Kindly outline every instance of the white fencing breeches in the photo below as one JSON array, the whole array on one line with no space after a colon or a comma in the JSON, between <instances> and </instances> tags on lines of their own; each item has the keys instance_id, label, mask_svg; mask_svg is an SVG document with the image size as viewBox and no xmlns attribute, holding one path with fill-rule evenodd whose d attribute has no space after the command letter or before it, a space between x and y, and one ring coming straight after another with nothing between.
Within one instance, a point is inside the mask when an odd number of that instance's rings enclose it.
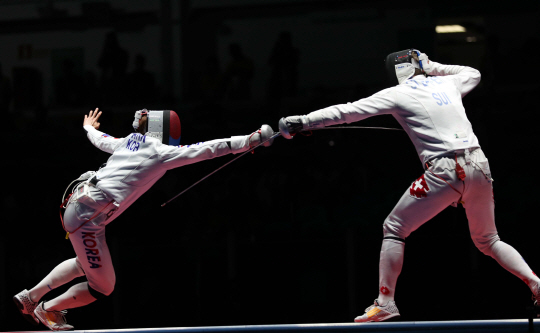
<instances>
[{"instance_id":1,"label":"white fencing breeches","mask_svg":"<svg viewBox=\"0 0 540 333\"><path fill-rule=\"evenodd\" d=\"M88 281L89 287L103 295L110 295L114 288L116 278L109 250L106 242L104 225L97 226L90 221L76 231L70 234L69 238L75 251L77 258L77 262L82 269ZM75 208L75 204L70 204L66 209L64 216L64 224L67 230L74 230L85 221L79 218Z\"/></svg>"},{"instance_id":2,"label":"white fencing breeches","mask_svg":"<svg viewBox=\"0 0 540 333\"><path fill-rule=\"evenodd\" d=\"M443 157L432 160L429 168L421 177L417 179L405 193L384 222L384 236L405 239L412 232L450 205L461 200L466 211L471 236L476 246L487 255L491 255L492 245L499 240L494 219L494 203L492 186L488 161L481 149L477 149L470 153L470 160L468 164L463 154L458 155L457 161L464 169L466 177L463 182L457 177L455 159L448 157Z\"/></svg>"},{"instance_id":3,"label":"white fencing breeches","mask_svg":"<svg viewBox=\"0 0 540 333\"><path fill-rule=\"evenodd\" d=\"M481 149L476 149L468 156L464 154L458 155L457 162L463 167L466 176L464 181L460 180L456 172L456 159L449 157L443 157L432 160L429 167L422 176L415 181L402 197L385 221L383 227L385 239L381 249L379 269L379 303L384 304L393 299L397 278L400 273L403 262L404 248L404 241L411 233L451 204L461 201L466 211L471 236L474 243L481 252L492 257L504 268L523 280L535 294L540 284L540 280L534 273L514 248L503 242L499 238L495 224L494 213L494 202L491 177L488 161Z\"/></svg>"}]
</instances>

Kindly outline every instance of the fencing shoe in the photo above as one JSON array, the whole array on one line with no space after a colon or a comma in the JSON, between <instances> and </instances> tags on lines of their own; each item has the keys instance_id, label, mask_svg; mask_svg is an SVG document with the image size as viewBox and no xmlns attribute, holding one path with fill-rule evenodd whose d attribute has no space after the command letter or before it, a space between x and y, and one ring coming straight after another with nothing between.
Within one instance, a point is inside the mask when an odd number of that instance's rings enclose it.
<instances>
[{"instance_id":1,"label":"fencing shoe","mask_svg":"<svg viewBox=\"0 0 540 333\"><path fill-rule=\"evenodd\" d=\"M13 300L17 306L20 312L27 321L34 325L39 325L39 320L35 317L34 311L38 304L37 302L34 302L30 299L29 292L25 289L13 297Z\"/></svg>"},{"instance_id":2,"label":"fencing shoe","mask_svg":"<svg viewBox=\"0 0 540 333\"><path fill-rule=\"evenodd\" d=\"M388 320L392 318L398 318L400 315L397 307L396 306L394 301L389 301L386 306L381 306L376 299L373 305L372 305L366 309L364 314L360 316L356 317L354 321L359 323L368 322L378 322Z\"/></svg>"},{"instance_id":3,"label":"fencing shoe","mask_svg":"<svg viewBox=\"0 0 540 333\"><path fill-rule=\"evenodd\" d=\"M534 302L534 306L536 317L540 317L540 284L536 286L536 291L532 296L532 298Z\"/></svg>"},{"instance_id":4,"label":"fencing shoe","mask_svg":"<svg viewBox=\"0 0 540 333\"><path fill-rule=\"evenodd\" d=\"M54 331L60 331L73 330L74 327L66 323L65 315L67 312L66 310L60 311L47 311L43 309L44 302L41 302L37 307L34 312L39 321L43 324L49 328Z\"/></svg>"}]
</instances>

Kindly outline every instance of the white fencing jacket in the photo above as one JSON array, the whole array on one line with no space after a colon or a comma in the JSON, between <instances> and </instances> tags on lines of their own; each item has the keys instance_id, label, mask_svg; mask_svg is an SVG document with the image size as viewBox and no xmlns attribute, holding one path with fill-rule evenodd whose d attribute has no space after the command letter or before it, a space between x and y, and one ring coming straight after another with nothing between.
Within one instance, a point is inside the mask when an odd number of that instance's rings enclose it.
<instances>
[{"instance_id":1,"label":"white fencing jacket","mask_svg":"<svg viewBox=\"0 0 540 333\"><path fill-rule=\"evenodd\" d=\"M313 112L307 115L309 127L314 128L344 123L352 123L375 115L390 114L394 116L410 137L423 164L435 157L459 150L469 148L480 147L478 140L466 115L462 102L462 98L480 83L480 71L469 67L449 65L444 65L431 61L433 70L427 78L423 75L418 75L395 86L381 91L371 96L352 103L342 104L329 107Z\"/></svg>"},{"instance_id":2,"label":"white fencing jacket","mask_svg":"<svg viewBox=\"0 0 540 333\"><path fill-rule=\"evenodd\" d=\"M115 138L95 129L90 125L86 125L84 128L91 143L103 151L112 154L108 160L106 166L97 171L96 175L99 180L96 186L120 205L119 210L115 215L117 216L126 209L163 176L167 170L232 153L234 154L244 152L249 149L249 135L243 136L234 136L229 139L222 139L183 146L171 146L164 144L158 139L134 133L124 138Z\"/></svg>"}]
</instances>

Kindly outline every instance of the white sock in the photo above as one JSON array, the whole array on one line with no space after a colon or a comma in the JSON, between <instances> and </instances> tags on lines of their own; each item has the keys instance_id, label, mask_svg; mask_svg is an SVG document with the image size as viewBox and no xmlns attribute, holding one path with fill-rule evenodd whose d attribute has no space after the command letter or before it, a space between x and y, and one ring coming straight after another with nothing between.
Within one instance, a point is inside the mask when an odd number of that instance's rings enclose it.
<instances>
[{"instance_id":1,"label":"white sock","mask_svg":"<svg viewBox=\"0 0 540 333\"><path fill-rule=\"evenodd\" d=\"M61 263L52 270L42 281L29 291L30 298L33 302L37 302L48 292L72 280L77 277L83 276L85 274L80 267L76 264L76 258L72 258L65 261Z\"/></svg>"},{"instance_id":2,"label":"white sock","mask_svg":"<svg viewBox=\"0 0 540 333\"><path fill-rule=\"evenodd\" d=\"M378 303L381 305L385 305L390 301L394 300L395 289L398 277L401 271L403 265L404 251L405 243L391 239L384 239L381 248L379 270L379 290Z\"/></svg>"},{"instance_id":3,"label":"white sock","mask_svg":"<svg viewBox=\"0 0 540 333\"><path fill-rule=\"evenodd\" d=\"M83 306L91 303L97 300L90 293L88 289L88 282L83 282L73 286L67 291L63 294L57 297L50 301L45 302L43 305L46 311L59 311Z\"/></svg>"},{"instance_id":4,"label":"white sock","mask_svg":"<svg viewBox=\"0 0 540 333\"><path fill-rule=\"evenodd\" d=\"M491 256L504 268L525 282L534 294L537 294L537 289L540 284L540 280L534 273L519 253L519 252L509 245L501 241L496 241L492 246Z\"/></svg>"}]
</instances>

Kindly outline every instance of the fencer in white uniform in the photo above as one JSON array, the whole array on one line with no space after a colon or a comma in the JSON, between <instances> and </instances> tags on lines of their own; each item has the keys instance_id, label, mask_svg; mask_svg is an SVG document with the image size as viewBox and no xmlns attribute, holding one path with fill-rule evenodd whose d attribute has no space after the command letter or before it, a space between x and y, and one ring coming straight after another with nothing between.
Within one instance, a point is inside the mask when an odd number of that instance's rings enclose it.
<instances>
[{"instance_id":1,"label":"fencer in white uniform","mask_svg":"<svg viewBox=\"0 0 540 333\"><path fill-rule=\"evenodd\" d=\"M402 268L405 244L405 239L415 230L450 205L462 204L466 211L471 236L474 243L480 251L496 260L501 266L527 283L533 293L536 305L540 299L539 287L540 281L514 248L500 240L494 221L494 203L491 174L488 161L481 149L478 140L466 115L461 99L479 84L481 76L478 70L464 66L445 65L429 60L427 55L413 49L388 54L386 64L389 75L395 85L371 96L352 103L336 105L312 112L307 115L282 118L279 123L280 131L285 138L291 138L296 133L338 124L356 122L375 115L390 114L399 122L412 141L425 169L425 173L411 184L384 222L383 227L384 237L380 254L379 273L379 294L373 305L369 306L364 314L355 318L356 322L382 321L400 316L394 300L396 282Z\"/></svg>"},{"instance_id":2,"label":"fencer in white uniform","mask_svg":"<svg viewBox=\"0 0 540 333\"><path fill-rule=\"evenodd\" d=\"M273 140L266 141L274 134L270 126L264 125L257 131L250 135L238 136L183 146L179 145L180 135L180 122L175 111L137 111L133 125L136 132L122 138L115 138L98 130L100 113L97 108L86 117L83 124L90 142L101 150L111 154L106 164L96 172L87 172L80 177L73 193L65 202L66 208L63 218L63 224L77 256L63 262L55 268L38 284L30 290L25 290L14 296L14 300L20 311L27 320L35 324L40 322L53 330L68 330L74 328L65 321L65 310L86 305L111 294L115 285L115 273L105 237L105 227L116 218L164 175L168 170L201 161L211 159L232 153L236 154L244 152L265 141L264 146L269 146ZM47 292L67 283L79 276L85 276L87 281L74 285L65 293L49 301L40 301Z\"/></svg>"}]
</instances>

